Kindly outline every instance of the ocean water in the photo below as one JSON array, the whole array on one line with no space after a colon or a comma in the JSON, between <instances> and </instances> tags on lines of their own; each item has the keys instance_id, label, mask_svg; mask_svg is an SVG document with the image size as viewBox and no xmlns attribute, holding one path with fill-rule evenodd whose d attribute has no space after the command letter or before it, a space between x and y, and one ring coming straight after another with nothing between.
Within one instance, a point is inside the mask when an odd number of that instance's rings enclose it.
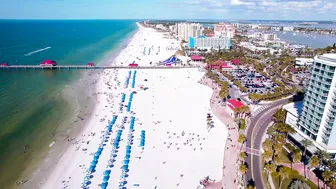
<instances>
[{"instance_id":1,"label":"ocean water","mask_svg":"<svg viewBox=\"0 0 336 189\"><path fill-rule=\"evenodd\" d=\"M18 180L29 179L25 171L32 162L36 163L42 160L49 147L53 145L53 141L60 140L66 140L69 127L60 128L62 124L66 125L69 119L75 120L75 112L81 112L80 102L85 100L81 92L68 94L67 87L74 86L84 73L91 71L67 70L59 71L53 70L39 71L35 70L5 71L0 69L0 188L12 188ZM111 52L117 52L137 28L135 21L131 20L58 20L49 21L13 20L0 20L0 62L6 62L10 64L37 64L46 59L53 59L59 64L69 65L74 64L86 64L93 61L97 64L105 64L106 57L111 56ZM76 84L79 91L86 91L86 86Z\"/></svg>"}]
</instances>

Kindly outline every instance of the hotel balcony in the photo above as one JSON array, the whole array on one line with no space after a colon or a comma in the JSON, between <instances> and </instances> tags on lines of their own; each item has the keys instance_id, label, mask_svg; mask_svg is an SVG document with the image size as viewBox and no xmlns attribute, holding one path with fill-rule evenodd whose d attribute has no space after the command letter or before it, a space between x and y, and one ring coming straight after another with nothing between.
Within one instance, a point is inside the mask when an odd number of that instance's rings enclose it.
<instances>
[{"instance_id":1,"label":"hotel balcony","mask_svg":"<svg viewBox=\"0 0 336 189\"><path fill-rule=\"evenodd\" d=\"M326 123L325 122L324 127L328 129L332 129L334 127L328 123Z\"/></svg>"}]
</instances>

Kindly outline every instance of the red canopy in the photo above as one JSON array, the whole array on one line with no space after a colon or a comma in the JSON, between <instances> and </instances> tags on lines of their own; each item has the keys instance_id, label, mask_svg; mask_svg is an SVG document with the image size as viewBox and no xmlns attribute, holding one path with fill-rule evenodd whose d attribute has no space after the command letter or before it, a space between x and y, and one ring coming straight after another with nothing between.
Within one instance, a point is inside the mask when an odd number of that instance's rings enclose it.
<instances>
[{"instance_id":1,"label":"red canopy","mask_svg":"<svg viewBox=\"0 0 336 189\"><path fill-rule=\"evenodd\" d=\"M92 62L90 62L89 61L88 66L94 66L96 65Z\"/></svg>"},{"instance_id":2,"label":"red canopy","mask_svg":"<svg viewBox=\"0 0 336 189\"><path fill-rule=\"evenodd\" d=\"M133 67L137 67L139 65L137 64L130 64L127 66Z\"/></svg>"},{"instance_id":3,"label":"red canopy","mask_svg":"<svg viewBox=\"0 0 336 189\"><path fill-rule=\"evenodd\" d=\"M194 56L191 56L191 60L203 60L204 58L200 56L196 55L192 55Z\"/></svg>"},{"instance_id":4,"label":"red canopy","mask_svg":"<svg viewBox=\"0 0 336 189\"><path fill-rule=\"evenodd\" d=\"M45 60L39 64L48 65L54 65L57 63L55 61L51 60Z\"/></svg>"},{"instance_id":5,"label":"red canopy","mask_svg":"<svg viewBox=\"0 0 336 189\"><path fill-rule=\"evenodd\" d=\"M2 63L0 63L0 66L8 66L8 64L4 62Z\"/></svg>"},{"instance_id":6,"label":"red canopy","mask_svg":"<svg viewBox=\"0 0 336 189\"><path fill-rule=\"evenodd\" d=\"M240 64L240 60L238 59L234 59L230 61L232 62L230 63L235 64Z\"/></svg>"},{"instance_id":7,"label":"red canopy","mask_svg":"<svg viewBox=\"0 0 336 189\"><path fill-rule=\"evenodd\" d=\"M242 106L243 106L245 105L241 102L234 99L229 99L228 101L227 99L227 104L232 110L236 108L238 108Z\"/></svg>"}]
</instances>

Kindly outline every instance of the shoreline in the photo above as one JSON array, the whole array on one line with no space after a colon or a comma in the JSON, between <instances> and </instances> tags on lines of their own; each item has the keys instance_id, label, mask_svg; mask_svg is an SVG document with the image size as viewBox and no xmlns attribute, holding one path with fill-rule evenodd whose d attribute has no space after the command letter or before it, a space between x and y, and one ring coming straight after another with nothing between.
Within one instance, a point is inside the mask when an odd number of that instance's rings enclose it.
<instances>
[{"instance_id":1,"label":"shoreline","mask_svg":"<svg viewBox=\"0 0 336 189\"><path fill-rule=\"evenodd\" d=\"M67 138L73 139L78 138L85 128L89 125L89 121L93 115L91 115L96 109L97 96L90 96L97 92L97 81L91 86L93 80L98 81L100 78L101 71L92 71L90 70L82 74L77 78L72 81L62 89L62 96L63 100L76 106L77 106L72 116L68 116L58 128L59 129L67 129L66 132L69 137L57 136L48 146L47 151L39 152L41 154L46 154L41 161L28 164L27 168L24 170L22 176L18 179L25 178L29 180L23 185L18 185L15 187L25 188L29 189L38 187L44 182L45 178L41 178L51 172L57 165L59 160L73 145L68 146ZM105 52L102 56L101 60L96 60L100 64L113 64L114 59L125 49L134 36L139 30L137 27L133 32L129 33L127 37L118 45L115 48ZM75 87L80 89L80 91L71 91L70 88L75 88ZM78 98L78 96L83 96L83 92L85 94L83 98ZM88 85L92 87L86 90ZM75 99L78 102L70 102ZM80 120L74 123L73 120ZM51 164L46 162L55 162ZM80 82L82 86L78 86ZM65 125L73 125L70 127ZM84 123L81 119L84 119ZM13 183L14 188L15 183Z\"/></svg>"},{"instance_id":2,"label":"shoreline","mask_svg":"<svg viewBox=\"0 0 336 189\"><path fill-rule=\"evenodd\" d=\"M207 123L206 114L211 112L209 100L213 92L207 87L202 85L198 82L204 74L196 69L180 69L173 72L162 70L138 70L135 85L131 82L129 86L125 88L124 83L129 70L105 70L99 73L99 78L96 84L97 101L92 114L83 129L59 160L53 170L38 188L80 188L84 179L97 146L104 142L103 151L94 172L90 173L90 188L96 188L101 184L102 174L107 167L109 155L112 150L111 144L118 130L125 130L121 140L118 154L122 154L127 141L129 118L135 116L134 131L130 132L134 137L134 143L138 143L139 137L143 129L146 133L146 147L141 149L137 144L132 148L129 177L127 179L129 183L128 187L138 185L138 188L148 189L156 186L169 189L178 186L182 188L198 187L200 179L208 176L219 181L222 177L223 150L226 144L219 139L226 138L227 133L218 118L212 116L212 121L215 127L211 129L206 127ZM134 60L140 65L148 65L152 61L164 60L175 52L166 47L175 46L179 47L179 43L168 38L164 38L162 34L147 28L141 28L134 35L127 46L118 55L112 62L116 64L127 64ZM109 188L115 188L120 178L121 169L118 169L123 157L118 155L114 164L116 164L108 169L113 169L109 183ZM120 99L123 93L127 95L127 100L131 91L135 91L134 98L131 108L131 113L124 110L126 106L121 106ZM114 115L118 115L117 121L109 135L105 135L107 126ZM184 105L177 108L174 104ZM147 174L143 174L142 170L146 170ZM127 121L122 121L125 116ZM151 157L155 154L155 158Z\"/></svg>"}]
</instances>

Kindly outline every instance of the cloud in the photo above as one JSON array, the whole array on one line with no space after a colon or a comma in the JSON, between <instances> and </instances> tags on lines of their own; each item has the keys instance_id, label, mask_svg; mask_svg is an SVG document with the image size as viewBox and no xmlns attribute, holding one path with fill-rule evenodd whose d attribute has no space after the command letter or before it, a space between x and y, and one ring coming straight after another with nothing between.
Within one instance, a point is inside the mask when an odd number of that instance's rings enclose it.
<instances>
[{"instance_id":1,"label":"cloud","mask_svg":"<svg viewBox=\"0 0 336 189\"><path fill-rule=\"evenodd\" d=\"M254 7L255 3L256 2L250 1L236 0L230 0L231 5L235 5L233 6L238 5L253 5Z\"/></svg>"}]
</instances>

